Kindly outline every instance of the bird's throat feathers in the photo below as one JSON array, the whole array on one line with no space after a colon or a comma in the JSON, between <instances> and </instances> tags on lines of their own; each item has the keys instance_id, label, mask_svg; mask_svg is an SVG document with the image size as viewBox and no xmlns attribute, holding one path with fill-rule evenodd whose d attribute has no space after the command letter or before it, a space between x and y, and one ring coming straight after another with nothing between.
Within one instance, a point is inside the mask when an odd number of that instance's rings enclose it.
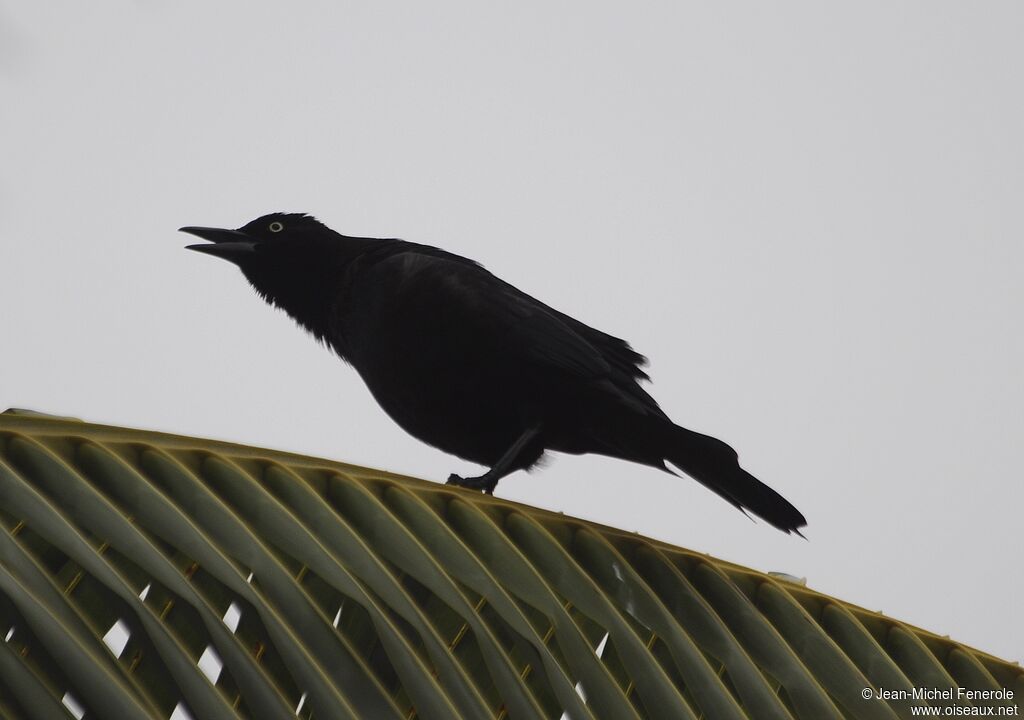
<instances>
[{"instance_id":1,"label":"bird's throat feathers","mask_svg":"<svg viewBox=\"0 0 1024 720\"><path fill-rule=\"evenodd\" d=\"M250 282L258 295L271 305L282 310L302 327L313 335L318 341L323 342L328 331L330 311L334 300L328 294L315 292L324 285L314 282L308 283L305 287L298 285L290 289L286 287L268 287L249 278Z\"/></svg>"},{"instance_id":2,"label":"bird's throat feathers","mask_svg":"<svg viewBox=\"0 0 1024 720\"><path fill-rule=\"evenodd\" d=\"M281 309L322 343L330 331L331 315L344 288L343 278L350 262L379 240L364 238L352 238L336 235L330 242L313 247L306 245L305 252L291 253L270 251L262 261L240 267L257 293L270 304Z\"/></svg>"}]
</instances>

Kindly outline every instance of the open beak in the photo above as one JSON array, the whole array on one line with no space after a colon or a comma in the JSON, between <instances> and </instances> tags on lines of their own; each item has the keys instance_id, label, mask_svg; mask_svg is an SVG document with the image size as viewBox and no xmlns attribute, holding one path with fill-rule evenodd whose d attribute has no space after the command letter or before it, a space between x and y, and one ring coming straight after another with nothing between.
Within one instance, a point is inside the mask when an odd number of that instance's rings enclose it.
<instances>
[{"instance_id":1,"label":"open beak","mask_svg":"<svg viewBox=\"0 0 1024 720\"><path fill-rule=\"evenodd\" d=\"M249 235L237 230L206 227L188 226L179 229L179 231L191 234L208 241L213 244L195 244L186 246L187 249L208 254L237 263L246 256L254 252L257 243Z\"/></svg>"}]
</instances>

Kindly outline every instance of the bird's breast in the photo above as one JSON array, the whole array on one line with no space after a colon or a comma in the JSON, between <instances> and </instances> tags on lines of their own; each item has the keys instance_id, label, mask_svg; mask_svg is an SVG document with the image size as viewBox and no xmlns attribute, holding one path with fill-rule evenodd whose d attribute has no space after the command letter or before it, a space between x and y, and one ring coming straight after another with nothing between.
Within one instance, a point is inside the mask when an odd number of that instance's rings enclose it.
<instances>
[{"instance_id":1,"label":"bird's breast","mask_svg":"<svg viewBox=\"0 0 1024 720\"><path fill-rule=\"evenodd\" d=\"M518 436L525 424L524 416L529 413L521 373L507 362L486 352L484 347L456 334L447 333L436 323L431 331L425 323L391 323L382 326L379 332L356 332L349 334L346 357L360 375L376 400L388 415L407 432L420 440L445 451L482 464L494 463Z\"/></svg>"}]
</instances>

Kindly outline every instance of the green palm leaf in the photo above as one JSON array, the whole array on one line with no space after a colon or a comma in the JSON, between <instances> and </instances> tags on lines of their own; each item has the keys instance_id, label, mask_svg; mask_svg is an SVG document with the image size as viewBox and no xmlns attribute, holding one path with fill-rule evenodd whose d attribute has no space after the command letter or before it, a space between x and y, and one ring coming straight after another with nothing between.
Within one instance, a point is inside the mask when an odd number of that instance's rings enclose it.
<instances>
[{"instance_id":1,"label":"green palm leaf","mask_svg":"<svg viewBox=\"0 0 1024 720\"><path fill-rule=\"evenodd\" d=\"M1009 689L1024 695L1024 670L962 645L773 577L621 531L442 485L313 458L210 441L87 424L71 419L9 413L0 416L0 636L0 716L16 718L408 718L577 718L581 720L657 718L910 718L912 707L946 707L947 700L882 701L862 698L865 688ZM973 701L1006 713L1016 700Z\"/></svg>"}]
</instances>

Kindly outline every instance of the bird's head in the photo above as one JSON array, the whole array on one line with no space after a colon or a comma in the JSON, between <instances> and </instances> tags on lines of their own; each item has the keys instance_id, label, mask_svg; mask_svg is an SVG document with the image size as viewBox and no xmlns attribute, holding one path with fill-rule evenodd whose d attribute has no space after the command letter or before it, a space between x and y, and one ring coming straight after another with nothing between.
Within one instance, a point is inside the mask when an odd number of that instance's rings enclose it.
<instances>
[{"instance_id":1,"label":"bird's head","mask_svg":"<svg viewBox=\"0 0 1024 720\"><path fill-rule=\"evenodd\" d=\"M270 303L281 308L320 339L326 334L329 315L344 265L364 239L347 237L335 232L311 216L303 214L273 213L256 219L237 229L188 226L179 230L204 239L209 243L187 245L188 249L225 259L237 265L259 294Z\"/></svg>"}]
</instances>

